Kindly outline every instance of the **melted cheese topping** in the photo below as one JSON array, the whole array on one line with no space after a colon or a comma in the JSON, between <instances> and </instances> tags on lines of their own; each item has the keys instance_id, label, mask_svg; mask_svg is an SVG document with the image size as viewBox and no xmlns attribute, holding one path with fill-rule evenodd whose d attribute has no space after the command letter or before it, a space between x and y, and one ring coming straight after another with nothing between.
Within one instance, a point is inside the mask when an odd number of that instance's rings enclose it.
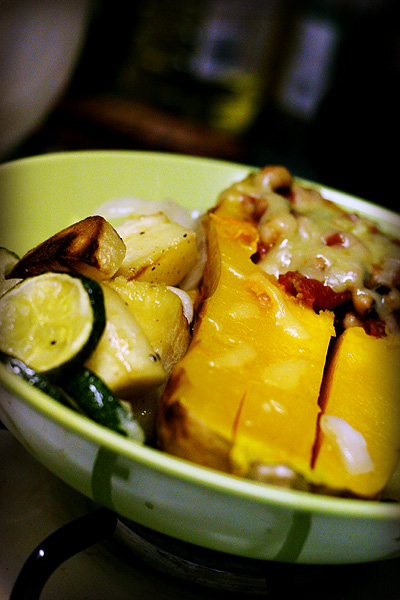
<instances>
[{"instance_id":1,"label":"melted cheese topping","mask_svg":"<svg viewBox=\"0 0 400 600\"><path fill-rule=\"evenodd\" d=\"M361 316L374 311L392 333L398 332L398 323L393 314L400 309L400 292L398 288L400 276L400 244L378 230L375 224L366 218L348 213L324 198L315 190L306 189L295 182L291 184L289 192L283 195L274 191L270 176L261 171L232 186L221 195L220 202L240 202L247 207L247 217L256 222L260 238L260 255L259 266L269 274L277 278L289 272L297 272L309 279L317 280L337 293L350 292L356 315ZM357 318L347 317L345 326L357 324Z\"/></svg>"}]
</instances>

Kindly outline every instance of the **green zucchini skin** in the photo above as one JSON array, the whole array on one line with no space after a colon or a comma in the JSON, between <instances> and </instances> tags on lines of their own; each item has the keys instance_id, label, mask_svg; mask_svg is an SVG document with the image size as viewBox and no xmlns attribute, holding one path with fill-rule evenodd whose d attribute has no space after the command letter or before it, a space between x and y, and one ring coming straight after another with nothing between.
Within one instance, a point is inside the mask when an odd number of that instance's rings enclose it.
<instances>
[{"instance_id":1,"label":"green zucchini skin","mask_svg":"<svg viewBox=\"0 0 400 600\"><path fill-rule=\"evenodd\" d=\"M61 389L52 383L50 379L44 374L36 372L35 370L28 366L22 361L1 351L0 352L0 360L6 367L10 371L22 379L51 397L65 405L68 405L67 399Z\"/></svg>"},{"instance_id":2,"label":"green zucchini skin","mask_svg":"<svg viewBox=\"0 0 400 600\"><path fill-rule=\"evenodd\" d=\"M66 406L82 413L97 423L123 435L142 443L146 440L143 430L134 419L132 414L97 376L85 367L79 367L59 385L54 384L46 374L37 372L22 361L1 351L0 352L0 360L8 370L57 401Z\"/></svg>"},{"instance_id":3,"label":"green zucchini skin","mask_svg":"<svg viewBox=\"0 0 400 600\"><path fill-rule=\"evenodd\" d=\"M79 278L88 295L94 316L92 331L86 344L76 356L71 360L71 364L65 365L65 369L61 368L59 374L56 372L51 375L57 380L59 375L61 377L65 376L65 372L75 368L87 360L96 347L104 331L106 324L106 316L103 289L99 283L83 275L71 273L69 273L70 277Z\"/></svg>"},{"instance_id":4,"label":"green zucchini skin","mask_svg":"<svg viewBox=\"0 0 400 600\"><path fill-rule=\"evenodd\" d=\"M86 367L80 366L75 369L71 376L61 382L60 383L64 392L69 396L81 411L94 421L112 430L141 442L145 441L144 433L141 427L135 420L132 413L96 374Z\"/></svg>"},{"instance_id":5,"label":"green zucchini skin","mask_svg":"<svg viewBox=\"0 0 400 600\"><path fill-rule=\"evenodd\" d=\"M91 371L84 367L77 367L71 375L71 376L59 382L64 390L76 403L81 408L84 413L98 423L103 425L115 431L124 432L121 427L120 418L119 414L122 409L119 400L109 388Z\"/></svg>"}]
</instances>

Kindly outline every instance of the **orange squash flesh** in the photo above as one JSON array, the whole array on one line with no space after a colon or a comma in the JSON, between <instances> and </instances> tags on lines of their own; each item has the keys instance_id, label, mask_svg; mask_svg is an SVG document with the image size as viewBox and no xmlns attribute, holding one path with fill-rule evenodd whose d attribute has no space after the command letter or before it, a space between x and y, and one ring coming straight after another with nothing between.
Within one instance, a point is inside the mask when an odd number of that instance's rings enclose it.
<instances>
[{"instance_id":1,"label":"orange squash flesh","mask_svg":"<svg viewBox=\"0 0 400 600\"><path fill-rule=\"evenodd\" d=\"M217 235L216 249L220 252L220 273L213 292L203 305L191 345L188 352L172 375L162 411L167 427L171 427L171 412L167 415L168 407L179 405L180 410L175 412L178 418L194 419L228 443L230 470L246 475L253 462L285 464L308 479L312 478L311 463L319 412L318 400L329 343L334 333L332 312L318 314L286 294L250 259L257 246L257 231L251 224L233 219L221 214L213 214L210 218ZM192 459L190 444L174 448L174 452ZM165 433L165 427L161 426L161 441L167 450L171 441ZM187 430L182 433L187 440L189 435ZM218 257L212 257L211 262L218 262Z\"/></svg>"},{"instance_id":2,"label":"orange squash flesh","mask_svg":"<svg viewBox=\"0 0 400 600\"><path fill-rule=\"evenodd\" d=\"M333 314L328 311L316 313L284 292L251 258L257 249L258 234L254 226L240 215L235 219L221 206L209 216L209 258L205 277L206 299L201 309L189 350L172 374L160 413L160 441L165 450L196 462L245 476L254 474L253 465L285 465L302 475L313 488L371 498L378 497L395 468L400 455L400 336L394 334L379 338L369 335L360 327L347 328L334 343L327 363L328 347L334 336Z\"/></svg>"},{"instance_id":3,"label":"orange squash flesh","mask_svg":"<svg viewBox=\"0 0 400 600\"><path fill-rule=\"evenodd\" d=\"M346 489L359 496L373 497L384 487L399 459L400 447L400 336L394 335L378 338L367 335L361 327L354 327L346 330L339 338L332 363L326 376L322 399L323 415L321 419L317 457L315 463L315 477L329 487Z\"/></svg>"}]
</instances>

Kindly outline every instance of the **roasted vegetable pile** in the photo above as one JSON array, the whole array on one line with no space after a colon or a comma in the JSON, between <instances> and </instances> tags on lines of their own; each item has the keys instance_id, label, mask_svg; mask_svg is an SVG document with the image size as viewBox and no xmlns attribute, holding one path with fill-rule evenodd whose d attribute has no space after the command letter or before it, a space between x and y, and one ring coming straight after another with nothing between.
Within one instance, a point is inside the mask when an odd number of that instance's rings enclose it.
<instances>
[{"instance_id":1,"label":"roasted vegetable pile","mask_svg":"<svg viewBox=\"0 0 400 600\"><path fill-rule=\"evenodd\" d=\"M189 341L196 288L189 293L175 287L199 259L195 231L170 220L161 211L148 215L134 215L122 220L117 230L100 215L89 217L56 234L33 249L20 259L6 249L1 249L2 293L0 300L0 358L8 368L32 384L103 425L141 441L151 441L154 436L154 422L160 398L172 368L186 351Z\"/></svg>"},{"instance_id":2,"label":"roasted vegetable pile","mask_svg":"<svg viewBox=\"0 0 400 600\"><path fill-rule=\"evenodd\" d=\"M5 249L1 249L0 360L13 372L48 394L113 430L194 462L239 476L297 489L362 498L400 500L399 469L400 435L400 244L383 233L368 219L345 211L295 181L284 167L265 167L221 192L214 207L195 221L182 213L176 220L150 203L143 211L117 218L113 226L104 216L91 216L56 234L20 258Z\"/></svg>"}]
</instances>

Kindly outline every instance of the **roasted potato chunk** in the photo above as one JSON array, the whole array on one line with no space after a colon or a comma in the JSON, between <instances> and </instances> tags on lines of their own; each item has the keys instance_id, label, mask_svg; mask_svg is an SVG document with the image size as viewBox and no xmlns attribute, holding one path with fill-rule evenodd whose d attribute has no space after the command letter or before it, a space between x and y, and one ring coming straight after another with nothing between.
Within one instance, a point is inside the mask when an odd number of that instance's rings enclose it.
<instances>
[{"instance_id":1,"label":"roasted potato chunk","mask_svg":"<svg viewBox=\"0 0 400 600\"><path fill-rule=\"evenodd\" d=\"M156 284L133 280L129 281L121 276L109 281L108 285L118 292L130 309L147 336L154 350L159 357L165 370L169 373L178 361L185 355L190 339L190 324L184 314L181 300L177 294L164 284Z\"/></svg>"},{"instance_id":2,"label":"roasted potato chunk","mask_svg":"<svg viewBox=\"0 0 400 600\"><path fill-rule=\"evenodd\" d=\"M103 290L106 313L106 328L96 348L87 362L86 366L99 376L119 397L128 400L137 393L165 382L167 375L148 338L128 307L117 292L104 283Z\"/></svg>"},{"instance_id":3,"label":"roasted potato chunk","mask_svg":"<svg viewBox=\"0 0 400 600\"><path fill-rule=\"evenodd\" d=\"M194 231L171 221L162 213L127 219L118 229L119 233L126 244L126 255L117 275L121 275L128 279L132 279L175 286L181 281L195 263L197 256L196 235Z\"/></svg>"},{"instance_id":4,"label":"roasted potato chunk","mask_svg":"<svg viewBox=\"0 0 400 600\"><path fill-rule=\"evenodd\" d=\"M102 217L97 215L88 217L59 232L29 251L18 261L9 274L9 278L23 278L40 274L47 271L71 271L80 273L97 280L105 280L111 278L119 268L124 258L126 250L124 242L111 224Z\"/></svg>"},{"instance_id":5,"label":"roasted potato chunk","mask_svg":"<svg viewBox=\"0 0 400 600\"><path fill-rule=\"evenodd\" d=\"M161 393L168 376L158 356L143 329L125 302L117 292L106 284L102 284L106 313L106 325L105 330L96 348L85 365L92 371L121 399L130 403L135 417L145 432L147 440L152 438L155 418L157 412Z\"/></svg>"}]
</instances>

